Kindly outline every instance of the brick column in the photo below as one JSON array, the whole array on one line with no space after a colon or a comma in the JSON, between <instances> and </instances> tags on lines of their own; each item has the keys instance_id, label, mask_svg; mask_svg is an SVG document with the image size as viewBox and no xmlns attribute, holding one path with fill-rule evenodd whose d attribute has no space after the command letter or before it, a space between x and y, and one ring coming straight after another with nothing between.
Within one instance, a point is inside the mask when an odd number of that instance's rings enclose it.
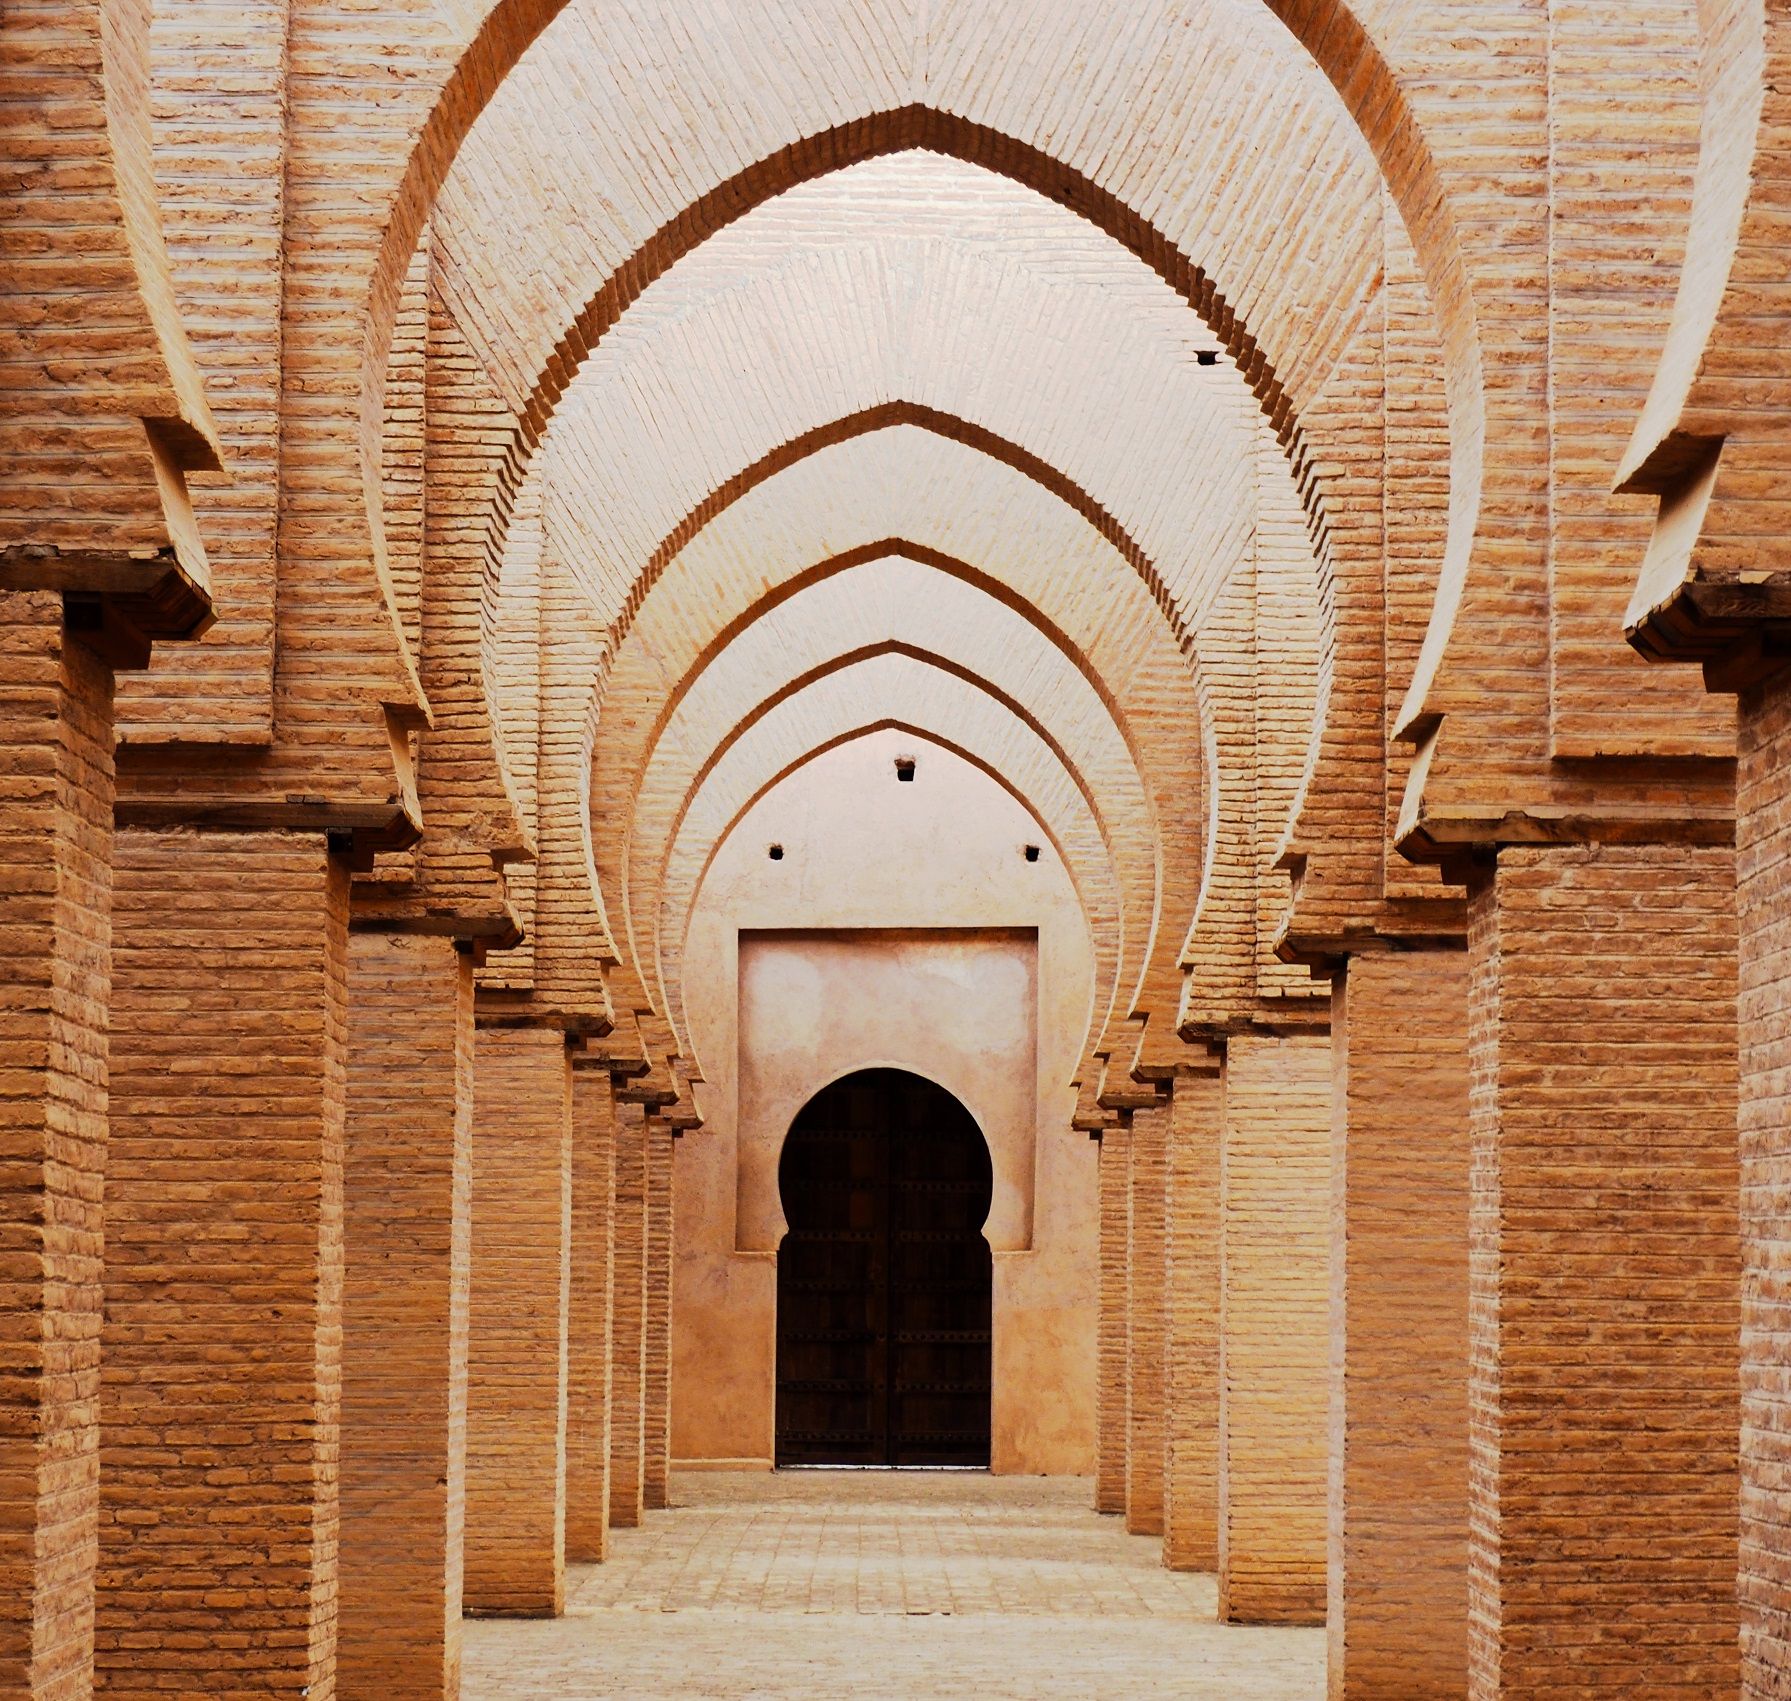
<instances>
[{"instance_id":1,"label":"brick column","mask_svg":"<svg viewBox=\"0 0 1791 1701\"><path fill-rule=\"evenodd\" d=\"M1357 956L1336 982L1332 1006L1334 1086L1331 1186L1331 1369L1329 1694L1361 1701L1419 1701L1465 1694L1467 1683L1468 1286L1469 1069L1467 952L1447 949Z\"/></svg>"},{"instance_id":2,"label":"brick column","mask_svg":"<svg viewBox=\"0 0 1791 1701\"><path fill-rule=\"evenodd\" d=\"M1720 1696L1738 1691L1737 1567L1740 1283L1736 1122L1736 910L1733 854L1724 848L1600 846L1506 850L1471 893L1472 1188L1471 1259L1470 1693L1475 1696Z\"/></svg>"},{"instance_id":3,"label":"brick column","mask_svg":"<svg viewBox=\"0 0 1791 1701\"><path fill-rule=\"evenodd\" d=\"M381 932L350 934L343 1356L341 1593L337 1679L342 1694L440 1698L458 1694L464 1528L473 1042L472 961L447 939Z\"/></svg>"},{"instance_id":4,"label":"brick column","mask_svg":"<svg viewBox=\"0 0 1791 1701\"><path fill-rule=\"evenodd\" d=\"M1741 698L1737 816L1740 972L1739 976L1741 1220L1743 1238L1740 1589L1743 1694L1747 1701L1784 1701L1791 1671L1791 925L1791 809L1791 674L1782 674Z\"/></svg>"},{"instance_id":5,"label":"brick column","mask_svg":"<svg viewBox=\"0 0 1791 1701\"><path fill-rule=\"evenodd\" d=\"M1123 1124L1107 1128L1099 1140L1099 1307L1097 1329L1097 1445L1095 1510L1106 1513L1124 1513L1126 1503L1128 1406L1127 1368L1126 1265L1129 1216L1129 1130Z\"/></svg>"},{"instance_id":6,"label":"brick column","mask_svg":"<svg viewBox=\"0 0 1791 1701\"><path fill-rule=\"evenodd\" d=\"M569 1562L599 1562L606 1558L609 1515L610 1359L615 1188L612 1083L606 1068L575 1068L573 1077L572 1238L569 1340L566 1556Z\"/></svg>"},{"instance_id":7,"label":"brick column","mask_svg":"<svg viewBox=\"0 0 1791 1701\"><path fill-rule=\"evenodd\" d=\"M642 1453L644 1434L644 1350L646 1330L646 1183L647 1121L639 1105L617 1103L614 1124L615 1152L615 1214L611 1356L610 1527L637 1528L643 1514Z\"/></svg>"},{"instance_id":8,"label":"brick column","mask_svg":"<svg viewBox=\"0 0 1791 1701\"><path fill-rule=\"evenodd\" d=\"M1329 1035L1280 1037L1248 1033L1228 1041L1224 1087L1225 1119L1221 1166L1220 1617L1229 1622L1317 1625L1325 1620L1329 1321L1328 1262L1331 1068Z\"/></svg>"},{"instance_id":9,"label":"brick column","mask_svg":"<svg viewBox=\"0 0 1791 1701\"><path fill-rule=\"evenodd\" d=\"M50 1699L86 1695L91 1686L99 1444L102 1192L105 1159L113 786L111 670L64 632L61 596L38 592L0 594L0 890L0 1297L0 1694Z\"/></svg>"},{"instance_id":10,"label":"brick column","mask_svg":"<svg viewBox=\"0 0 1791 1701\"><path fill-rule=\"evenodd\" d=\"M1171 1100L1166 1169L1164 1563L1175 1570L1214 1572L1218 1570L1219 1418L1219 1232L1220 1147L1224 1105L1222 1081L1216 1076L1178 1075Z\"/></svg>"},{"instance_id":11,"label":"brick column","mask_svg":"<svg viewBox=\"0 0 1791 1701\"><path fill-rule=\"evenodd\" d=\"M644 1509L664 1509L668 1504L670 1437L670 1376L673 1263L673 1161L676 1143L668 1126L657 1118L649 1118L646 1149L646 1281L643 1362L643 1395L642 1492Z\"/></svg>"},{"instance_id":12,"label":"brick column","mask_svg":"<svg viewBox=\"0 0 1791 1701\"><path fill-rule=\"evenodd\" d=\"M348 880L320 835L121 830L116 837L110 1150L107 1180L97 1687L118 1696L330 1694L336 1622Z\"/></svg>"},{"instance_id":13,"label":"brick column","mask_svg":"<svg viewBox=\"0 0 1791 1701\"><path fill-rule=\"evenodd\" d=\"M1163 1534L1163 1503L1165 1355L1164 1302L1165 1173L1169 1111L1163 1106L1137 1109L1131 1118L1126 1270L1127 1288L1127 1366L1128 1400L1125 1505L1127 1531L1137 1535Z\"/></svg>"},{"instance_id":14,"label":"brick column","mask_svg":"<svg viewBox=\"0 0 1791 1701\"><path fill-rule=\"evenodd\" d=\"M553 1617L563 1609L571 1154L571 1075L563 1033L557 1028L479 1029L475 1059L464 1606L470 1613Z\"/></svg>"}]
</instances>

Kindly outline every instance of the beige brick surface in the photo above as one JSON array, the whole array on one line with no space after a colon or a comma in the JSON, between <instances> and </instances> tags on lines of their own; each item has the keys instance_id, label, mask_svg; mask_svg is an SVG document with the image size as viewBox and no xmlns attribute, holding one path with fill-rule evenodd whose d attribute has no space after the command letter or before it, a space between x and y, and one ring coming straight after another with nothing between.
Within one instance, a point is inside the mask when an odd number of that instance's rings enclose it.
<instances>
[{"instance_id":1,"label":"beige brick surface","mask_svg":"<svg viewBox=\"0 0 1791 1701\"><path fill-rule=\"evenodd\" d=\"M572 1140L571 1072L563 1034L554 1029L479 1029L475 1043L464 1600L468 1613L554 1616L562 1610L564 1598Z\"/></svg>"},{"instance_id":2,"label":"beige brick surface","mask_svg":"<svg viewBox=\"0 0 1791 1701\"><path fill-rule=\"evenodd\" d=\"M317 835L124 831L116 837L110 1123L106 1199L106 1321L102 1338L100 1546L96 1642L96 1685L111 1695L331 1693L337 1607L348 879Z\"/></svg>"},{"instance_id":3,"label":"beige brick surface","mask_svg":"<svg viewBox=\"0 0 1791 1701\"><path fill-rule=\"evenodd\" d=\"M344 1254L341 1602L338 1621L338 1679L344 1693L452 1697L458 1684L466 1492L468 1304L473 1104L473 1020L470 960L447 939L355 930L350 936Z\"/></svg>"},{"instance_id":4,"label":"beige brick surface","mask_svg":"<svg viewBox=\"0 0 1791 1701\"><path fill-rule=\"evenodd\" d=\"M1129 1396L1126 1250L1129 1236L1130 1126L1123 1123L1106 1131L1099 1143L1099 1306L1097 1332L1097 1460L1094 1493L1095 1510L1106 1513L1125 1512L1129 1445Z\"/></svg>"},{"instance_id":5,"label":"beige brick surface","mask_svg":"<svg viewBox=\"0 0 1791 1701\"><path fill-rule=\"evenodd\" d=\"M1467 1687L1468 1575L1468 1305L1469 1115L1468 970L1466 951L1458 950L1363 954L1352 959L1334 999L1331 1233L1329 1694L1336 1699L1460 1696Z\"/></svg>"},{"instance_id":6,"label":"beige brick surface","mask_svg":"<svg viewBox=\"0 0 1791 1701\"><path fill-rule=\"evenodd\" d=\"M112 861L111 670L65 634L61 598L49 593L0 594L0 749L8 777L0 818L0 937L4 944L0 1028L0 1291L0 1395L0 1693L55 1698L86 1694L91 1674L98 1491L103 1179L106 1146Z\"/></svg>"},{"instance_id":7,"label":"beige brick surface","mask_svg":"<svg viewBox=\"0 0 1791 1701\"><path fill-rule=\"evenodd\" d=\"M1219 1472L1220 1158L1224 1111L1222 1079L1216 1072L1206 1076L1185 1074L1176 1078L1171 1102L1166 1161L1164 1563L1175 1571L1218 1571Z\"/></svg>"},{"instance_id":8,"label":"beige brick surface","mask_svg":"<svg viewBox=\"0 0 1791 1701\"><path fill-rule=\"evenodd\" d=\"M663 1508L667 1503L670 1450L670 1366L673 1320L674 1141L670 1128L659 1118L648 1119L645 1162L646 1257L644 1267L645 1303L642 1410L642 1495L645 1509Z\"/></svg>"},{"instance_id":9,"label":"beige brick surface","mask_svg":"<svg viewBox=\"0 0 1791 1701\"><path fill-rule=\"evenodd\" d=\"M596 1563L606 1558L608 1541L611 1431L611 1354L614 1299L615 1173L615 1105L608 1070L582 1066L574 1069L572 1107L572 1211L568 1329L568 1406L566 1496L566 1555L569 1563Z\"/></svg>"},{"instance_id":10,"label":"beige brick surface","mask_svg":"<svg viewBox=\"0 0 1791 1701\"><path fill-rule=\"evenodd\" d=\"M1326 1609L1326 1446L1331 1102L1329 1037L1254 1035L1233 1038L1226 1051L1220 1187L1220 1461L1219 1538L1220 1616L1233 1623L1323 1623Z\"/></svg>"},{"instance_id":11,"label":"beige brick surface","mask_svg":"<svg viewBox=\"0 0 1791 1701\"><path fill-rule=\"evenodd\" d=\"M643 1452L645 1437L645 1350L647 1333L648 1183L648 1123L639 1105L618 1104L615 1122L615 1225L613 1245L609 1499L610 1524L614 1530L639 1526L644 1509Z\"/></svg>"},{"instance_id":12,"label":"beige brick surface","mask_svg":"<svg viewBox=\"0 0 1791 1701\"><path fill-rule=\"evenodd\" d=\"M1171 1112L1167 1105L1133 1112L1131 1122L1126 1254L1127 1378L1128 1385L1125 1508L1127 1530L1134 1534L1162 1536L1164 1529L1164 1488L1166 1361L1164 1269L1165 1257L1166 1164Z\"/></svg>"}]
</instances>

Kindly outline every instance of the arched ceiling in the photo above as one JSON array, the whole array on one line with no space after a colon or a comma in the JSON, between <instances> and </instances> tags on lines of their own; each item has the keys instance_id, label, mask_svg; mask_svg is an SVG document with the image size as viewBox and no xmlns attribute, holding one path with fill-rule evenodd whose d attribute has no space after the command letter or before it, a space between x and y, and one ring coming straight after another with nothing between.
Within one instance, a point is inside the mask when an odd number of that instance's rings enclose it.
<instances>
[{"instance_id":1,"label":"arched ceiling","mask_svg":"<svg viewBox=\"0 0 1791 1701\"><path fill-rule=\"evenodd\" d=\"M708 863L740 815L778 780L818 752L880 726L901 726L931 738L998 778L1038 819L1081 894L1095 949L1096 1020L1111 1004L1128 947L1124 899L1110 863L1098 818L1057 752L1005 703L987 689L910 655L888 652L831 672L778 703L729 748L693 795L666 856L658 973L674 999L671 1015L676 1031L683 1031L682 954L690 910Z\"/></svg>"},{"instance_id":2,"label":"arched ceiling","mask_svg":"<svg viewBox=\"0 0 1791 1701\"><path fill-rule=\"evenodd\" d=\"M1256 0L1051 7L1032 33L1005 8L822 3L797 13L742 6L699 18L665 0L617 14L593 0L573 0L522 58L471 130L440 197L437 216L484 322L507 393L520 408L545 386L553 352L581 317L599 335L642 286L716 228L797 181L870 155L920 145L979 159L1085 209L1140 252L1156 237L1208 270L1234 317L1276 328L1275 382L1295 396L1316 394L1348 336L1348 316L1373 289L1369 245L1340 238L1379 218L1380 178L1359 133L1323 73ZM795 145L827 133L838 139L811 157ZM608 289L618 298L591 323L591 304Z\"/></svg>"},{"instance_id":3,"label":"arched ceiling","mask_svg":"<svg viewBox=\"0 0 1791 1701\"><path fill-rule=\"evenodd\" d=\"M1111 911L1091 908L1103 980L1092 1044L1108 1045L1108 1021L1173 1014L1198 927L1223 936L1251 996L1280 971L1265 945L1286 885L1272 865L1313 746L1329 644L1322 471L1301 481L1267 421L1295 430L1289 375L1316 397L1376 311L1384 193L1334 94L1253 5L1228 3L1175 22L1173 55L1193 52L1189 100L1215 126L1266 92L1210 57L1217 41L1250 42L1252 70L1286 70L1287 147L1311 166L1245 218L1234 198L1252 168L1211 145L1131 160L1133 191L1207 248L1219 240L1242 298L1274 302L1287 362L1236 365L1237 327L1143 240L1137 214L1050 201L1075 179L969 126L946 133L932 119L769 168L723 207L695 207L753 123L706 157L661 134L688 176L621 158L639 137L605 105L627 97L569 10L500 93L464 152L434 221L447 309L520 426L490 488L498 576L488 591L487 683L500 695L540 688L504 657L509 623L534 620L525 564L537 546L584 592L601 642L593 661L591 857L610 947L634 967L639 989L680 1030L683 935L702 870L739 812L795 762L876 720L958 735L927 698L973 691L981 759L1051 824L1085 893L1110 885ZM1068 783L1086 819L1072 831L1057 796ZM524 184L514 171L525 134L536 147ZM495 716L527 741L530 711ZM613 37L617 65L639 62Z\"/></svg>"},{"instance_id":4,"label":"arched ceiling","mask_svg":"<svg viewBox=\"0 0 1791 1701\"><path fill-rule=\"evenodd\" d=\"M751 512L776 512L782 483L813 454L838 455L829 427L928 442L930 454L999 468L1009 500L982 507L981 531L1007 529L1014 498L1064 509L1080 551L1132 570L1133 592L1118 599L1145 619L1154 592L1168 650L1185 643L1255 539L1260 484L1276 486L1283 510L1299 508L1285 460L1261 452L1264 430L1234 367L1200 361L1211 340L1192 331L1186 307L1151 274L1072 217L990 174L924 156L903 156L843 174L776 207L787 225L766 231L748 217L672 270L586 366L566 397L538 466L546 531L617 641L625 642L635 608L690 537L701 538L733 505L766 490ZM1159 650L1160 686L1178 692L1182 804L1167 831L1150 822L1153 861L1173 842L1172 931L1191 922L1206 837L1199 818L1198 706L1185 661L1179 666ZM933 208L933 222L947 228L968 180L1000 213L968 196L969 241L877 239L863 199L900 191ZM1038 453L985 423L990 417L1013 432L1036 432L1053 453L1084 454L1098 487L1124 489L1120 517ZM792 274L821 289L843 264L882 308L867 337L851 291L841 300L788 287ZM859 539L871 510L902 526L920 486L874 480L880 507L851 503ZM1041 230L1076 249L1082 266L1064 278L1042 271L1019 235ZM1175 554L1174 579L1163 576L1122 516L1135 507L1147 535ZM890 392L904 386L927 399L908 405L931 429L887 425ZM608 906L628 889L606 864L599 827L598 875ZM1277 659L1309 678L1317 655L1295 643ZM826 341L839 325L833 362L816 365L795 351ZM1150 429L1086 433L1087 420L1150 421ZM1162 1011L1176 1002L1172 975L1142 1006ZM766 252L799 257L770 270L755 262ZM938 401L984 413L967 422ZM1307 600L1318 608L1316 572L1308 571ZM1155 793L1167 801L1177 783L1159 777ZM613 822L622 799L610 796L602 815ZM699 605L715 608L715 588L703 586ZM1307 727L1293 729L1295 751L1311 737ZM818 225L826 240L796 239ZM1139 651L1118 661L1129 674ZM1081 359L1062 354L1081 339Z\"/></svg>"},{"instance_id":5,"label":"arched ceiling","mask_svg":"<svg viewBox=\"0 0 1791 1701\"><path fill-rule=\"evenodd\" d=\"M1204 817L1199 790L1199 713L1191 670L1135 572L1075 510L1007 465L926 430L896 427L836 444L780 472L720 514L680 552L646 598L605 677L592 804L600 877L608 892L616 885L623 835L632 830L642 770L663 727L708 668L759 679L764 668L730 648L814 591L860 594L835 583L889 551L916 563L909 599L937 625L931 575L997 600L988 619L967 618L955 643L973 643L996 677L1009 680L1003 624L1023 617L1049 630L1089 707L1116 725L1149 789L1149 809L1117 814L1117 832L1136 837L1161 870L1161 906L1173 951L1193 912L1204 853ZM832 631L899 630L905 609L873 596L823 622Z\"/></svg>"},{"instance_id":6,"label":"arched ceiling","mask_svg":"<svg viewBox=\"0 0 1791 1701\"><path fill-rule=\"evenodd\" d=\"M812 432L901 403L1050 466L1124 530L1181 631L1195 628L1228 563L1223 534L1255 494L1239 483L1257 413L1235 366L1198 363L1213 341L1169 289L1086 223L987 172L913 153L821 181L743 217L670 270L628 312L566 390L548 433L550 522L604 620L626 611L669 537L745 472ZM885 231L877 215L884 192L913 174L907 192L934 201L933 225L947 228L954 199L970 210L968 236ZM1007 242L990 232L985 196L1000 201L1014 233ZM1077 264L1061 273L1051 261L1067 245Z\"/></svg>"},{"instance_id":7,"label":"arched ceiling","mask_svg":"<svg viewBox=\"0 0 1791 1701\"><path fill-rule=\"evenodd\" d=\"M1048 745L1089 805L1120 886L1126 917L1126 950L1118 968L1120 996L1132 997L1156 935L1160 902L1158 832L1149 796L1116 725L1070 660L1031 624L969 585L900 558L886 558L833 577L782 604L744 633L694 689L652 754L637 802L624 878L630 900L633 944L644 959L663 958L668 920L659 907L664 848L679 826L694 793L737 741L787 696L839 670L889 653L913 657L995 695ZM744 715L738 707L739 680L724 676L737 664L750 690L765 693ZM646 927L658 931L657 952L642 935ZM1165 944L1172 964L1180 939L1171 936Z\"/></svg>"}]
</instances>

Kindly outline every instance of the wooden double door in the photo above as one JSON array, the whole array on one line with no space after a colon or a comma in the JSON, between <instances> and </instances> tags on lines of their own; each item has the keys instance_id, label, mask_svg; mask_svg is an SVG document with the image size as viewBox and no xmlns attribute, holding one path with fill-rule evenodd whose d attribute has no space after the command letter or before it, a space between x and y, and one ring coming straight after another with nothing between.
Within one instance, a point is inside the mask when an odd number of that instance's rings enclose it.
<instances>
[{"instance_id":1,"label":"wooden double door","mask_svg":"<svg viewBox=\"0 0 1791 1701\"><path fill-rule=\"evenodd\" d=\"M990 1457L992 1262L982 1231L992 1202L992 1169L984 1137L963 1104L935 1083L902 1071L877 1068L846 1077L820 1092L797 1116L786 1139L778 1177L788 1229L778 1259L776 1458L777 1465L988 1466Z\"/></svg>"}]
</instances>

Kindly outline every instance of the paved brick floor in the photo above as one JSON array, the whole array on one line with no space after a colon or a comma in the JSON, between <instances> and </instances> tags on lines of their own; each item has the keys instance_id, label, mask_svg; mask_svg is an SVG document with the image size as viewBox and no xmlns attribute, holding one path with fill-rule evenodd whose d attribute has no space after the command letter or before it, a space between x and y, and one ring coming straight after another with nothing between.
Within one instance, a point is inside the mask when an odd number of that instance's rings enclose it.
<instances>
[{"instance_id":1,"label":"paved brick floor","mask_svg":"<svg viewBox=\"0 0 1791 1701\"><path fill-rule=\"evenodd\" d=\"M465 1701L612 1696L827 1701L969 1697L1006 1701L1053 1697L1183 1697L1214 1701L1318 1701L1324 1694L1325 1633L1218 1626L1213 1579L1169 1574L1158 1564L1158 1546L1087 1510L1087 1484L972 1474L807 1473L683 1475L673 1483L674 1509L649 1515L644 1529L616 1533L608 1565L572 1569L566 1618L553 1622L472 1621L465 1626Z\"/></svg>"}]
</instances>

